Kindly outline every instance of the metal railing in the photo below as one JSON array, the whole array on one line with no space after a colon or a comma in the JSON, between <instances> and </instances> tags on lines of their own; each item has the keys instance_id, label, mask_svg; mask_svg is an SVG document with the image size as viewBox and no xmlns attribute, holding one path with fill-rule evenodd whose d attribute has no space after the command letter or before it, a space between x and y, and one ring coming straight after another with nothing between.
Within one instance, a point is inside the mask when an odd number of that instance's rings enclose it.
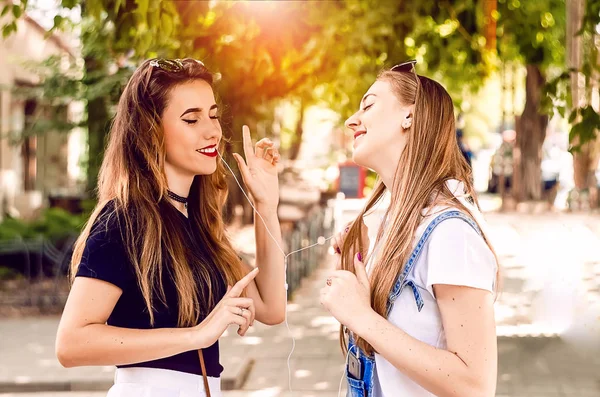
<instances>
[{"instance_id":1,"label":"metal railing","mask_svg":"<svg viewBox=\"0 0 600 397\"><path fill-rule=\"evenodd\" d=\"M63 251L56 248L54 244L44 237L40 237L28 239L17 238L0 242L0 254L8 255L12 254L22 258L23 272L19 290L14 294L0 293L0 305L27 306L51 306L63 303L59 289L61 282L66 276L68 266L70 261L72 249L76 236L71 236L66 240ZM51 281L50 289L46 288L41 294L35 286L43 281Z\"/></svg>"},{"instance_id":2,"label":"metal railing","mask_svg":"<svg viewBox=\"0 0 600 397\"><path fill-rule=\"evenodd\" d=\"M292 231L283 235L284 242L286 243L286 252L293 252L310 246L318 242L321 236L323 240L332 234L334 229L333 208L329 207L316 207L309 212L308 216L297 222L296 222ZM287 268L288 298L300 286L302 279L310 275L323 260L329 247L329 241L324 243L295 253L289 256L287 262Z\"/></svg>"}]
</instances>

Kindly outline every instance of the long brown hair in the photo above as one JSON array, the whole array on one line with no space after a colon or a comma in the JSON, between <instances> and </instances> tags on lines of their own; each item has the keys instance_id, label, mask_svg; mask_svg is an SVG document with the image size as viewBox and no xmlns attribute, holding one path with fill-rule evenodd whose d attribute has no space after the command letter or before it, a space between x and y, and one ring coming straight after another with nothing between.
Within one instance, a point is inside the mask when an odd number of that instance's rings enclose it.
<instances>
[{"instance_id":1,"label":"long brown hair","mask_svg":"<svg viewBox=\"0 0 600 397\"><path fill-rule=\"evenodd\" d=\"M422 210L437 205L453 206L474 218L472 212L458 200L446 185L446 180L455 179L463 182L466 192L473 198L475 206L479 207L471 180L471 170L459 149L456 137L453 102L448 93L439 83L426 77L406 72L383 71L377 79L388 82L400 103L404 106L414 105L413 123L407 134L407 143L396 168L390 204L386 212L386 226L380 228L376 244L382 245L370 276L371 294L371 306L381 316L386 317L388 297L412 250L413 238L423 218ZM342 268L354 272L353 259L357 252L364 253L367 247L362 246L361 220L383 197L388 188L379 180L364 208L350 227L342 248ZM359 336L357 343L360 348L369 353L373 352L372 346ZM343 349L347 348L344 334L342 329L340 341ZM486 244L494 251L485 235Z\"/></svg>"},{"instance_id":2,"label":"long brown hair","mask_svg":"<svg viewBox=\"0 0 600 397\"><path fill-rule=\"evenodd\" d=\"M166 299L162 281L164 275L171 274L177 289L179 307L178 322L180 327L196 325L201 313L206 314L216 304L209 271L189 254L190 247L185 247L185 229L172 226L178 214L173 211L159 211L159 206L164 206L168 187L164 167L166 155L161 118L171 91L176 86L197 80L204 80L213 86L213 75L199 62L192 59L183 59L181 70L169 71L151 65L151 60L145 61L133 74L120 98L99 175L98 186L98 203L75 245L71 266L71 277L75 276L92 227L108 203L115 204L111 214L115 214L121 227L124 245L134 269L152 324L154 320L154 310L157 298L164 304ZM221 211L227 196L226 174L223 166L218 160L216 172L210 175L199 175L194 177L188 200L188 212L192 228L208 257L222 273L227 284L232 285L243 276L243 268L225 233ZM200 302L199 296L208 297L208 303ZM163 264L168 256L170 270ZM222 139L218 149L222 153L224 143Z\"/></svg>"}]
</instances>

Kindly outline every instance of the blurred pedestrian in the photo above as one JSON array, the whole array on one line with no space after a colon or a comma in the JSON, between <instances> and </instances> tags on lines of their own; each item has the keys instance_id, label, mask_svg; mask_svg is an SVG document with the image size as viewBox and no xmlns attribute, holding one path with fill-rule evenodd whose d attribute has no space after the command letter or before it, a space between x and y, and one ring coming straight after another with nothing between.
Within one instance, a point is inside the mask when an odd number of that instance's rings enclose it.
<instances>
[{"instance_id":1,"label":"blurred pedestrian","mask_svg":"<svg viewBox=\"0 0 600 397\"><path fill-rule=\"evenodd\" d=\"M456 138L457 136L457 142L461 153L465 159L465 160L469 166L470 167L472 167L472 163L473 153L465 142L463 137L463 133L464 134L462 129L457 129Z\"/></svg>"},{"instance_id":2,"label":"blurred pedestrian","mask_svg":"<svg viewBox=\"0 0 600 397\"><path fill-rule=\"evenodd\" d=\"M513 151L516 140L516 132L510 129L502 131L502 143L493 155L491 163L491 177L488 186L488 193L499 193L506 194L510 192L512 185L513 170L514 168Z\"/></svg>"}]
</instances>

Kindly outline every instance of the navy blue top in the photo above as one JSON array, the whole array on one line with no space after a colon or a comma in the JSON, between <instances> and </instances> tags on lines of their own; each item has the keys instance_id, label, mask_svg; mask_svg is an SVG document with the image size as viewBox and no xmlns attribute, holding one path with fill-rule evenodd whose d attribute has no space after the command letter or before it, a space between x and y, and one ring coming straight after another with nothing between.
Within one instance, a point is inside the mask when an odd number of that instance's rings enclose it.
<instances>
[{"instance_id":1,"label":"navy blue top","mask_svg":"<svg viewBox=\"0 0 600 397\"><path fill-rule=\"evenodd\" d=\"M123 291L111 314L108 319L107 324L112 326L137 329L164 328L178 328L178 298L168 255L163 254L164 266L163 281L166 300L166 306L158 297L154 297L154 325L150 325L150 318L131 263L124 246L124 239L118 218L114 212L114 205L111 201L102 211L93 225L85 247L76 276L100 279L115 285ZM185 245L189 247L189 255L193 255L194 262L208 267L211 276L212 290L217 302L225 295L226 287L223 274L208 257L200 242L194 235L190 221L168 202L161 202L160 207L161 214L169 213L169 218L174 220L175 225L187 231ZM169 357L142 363L117 366L121 368L130 367L146 367L172 370L202 375L197 349ZM203 350L204 359L208 376L219 377L223 369L219 361L219 347L218 342ZM213 307L207 307L207 297L199 297L202 311L199 321L203 320Z\"/></svg>"}]
</instances>

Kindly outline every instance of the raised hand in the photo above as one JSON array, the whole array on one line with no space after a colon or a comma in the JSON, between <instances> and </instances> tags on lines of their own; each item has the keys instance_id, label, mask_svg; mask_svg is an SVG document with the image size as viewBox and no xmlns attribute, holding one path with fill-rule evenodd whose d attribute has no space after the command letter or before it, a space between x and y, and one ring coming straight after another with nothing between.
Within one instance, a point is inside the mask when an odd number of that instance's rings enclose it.
<instances>
[{"instance_id":1,"label":"raised hand","mask_svg":"<svg viewBox=\"0 0 600 397\"><path fill-rule=\"evenodd\" d=\"M256 205L265 205L272 208L276 208L279 201L279 194L277 164L280 158L277 148L275 148L273 143L268 138L264 138L257 142L253 149L249 128L245 125L243 128L243 143L246 162L239 154L233 153L239 167L245 183L253 197Z\"/></svg>"}]
</instances>

